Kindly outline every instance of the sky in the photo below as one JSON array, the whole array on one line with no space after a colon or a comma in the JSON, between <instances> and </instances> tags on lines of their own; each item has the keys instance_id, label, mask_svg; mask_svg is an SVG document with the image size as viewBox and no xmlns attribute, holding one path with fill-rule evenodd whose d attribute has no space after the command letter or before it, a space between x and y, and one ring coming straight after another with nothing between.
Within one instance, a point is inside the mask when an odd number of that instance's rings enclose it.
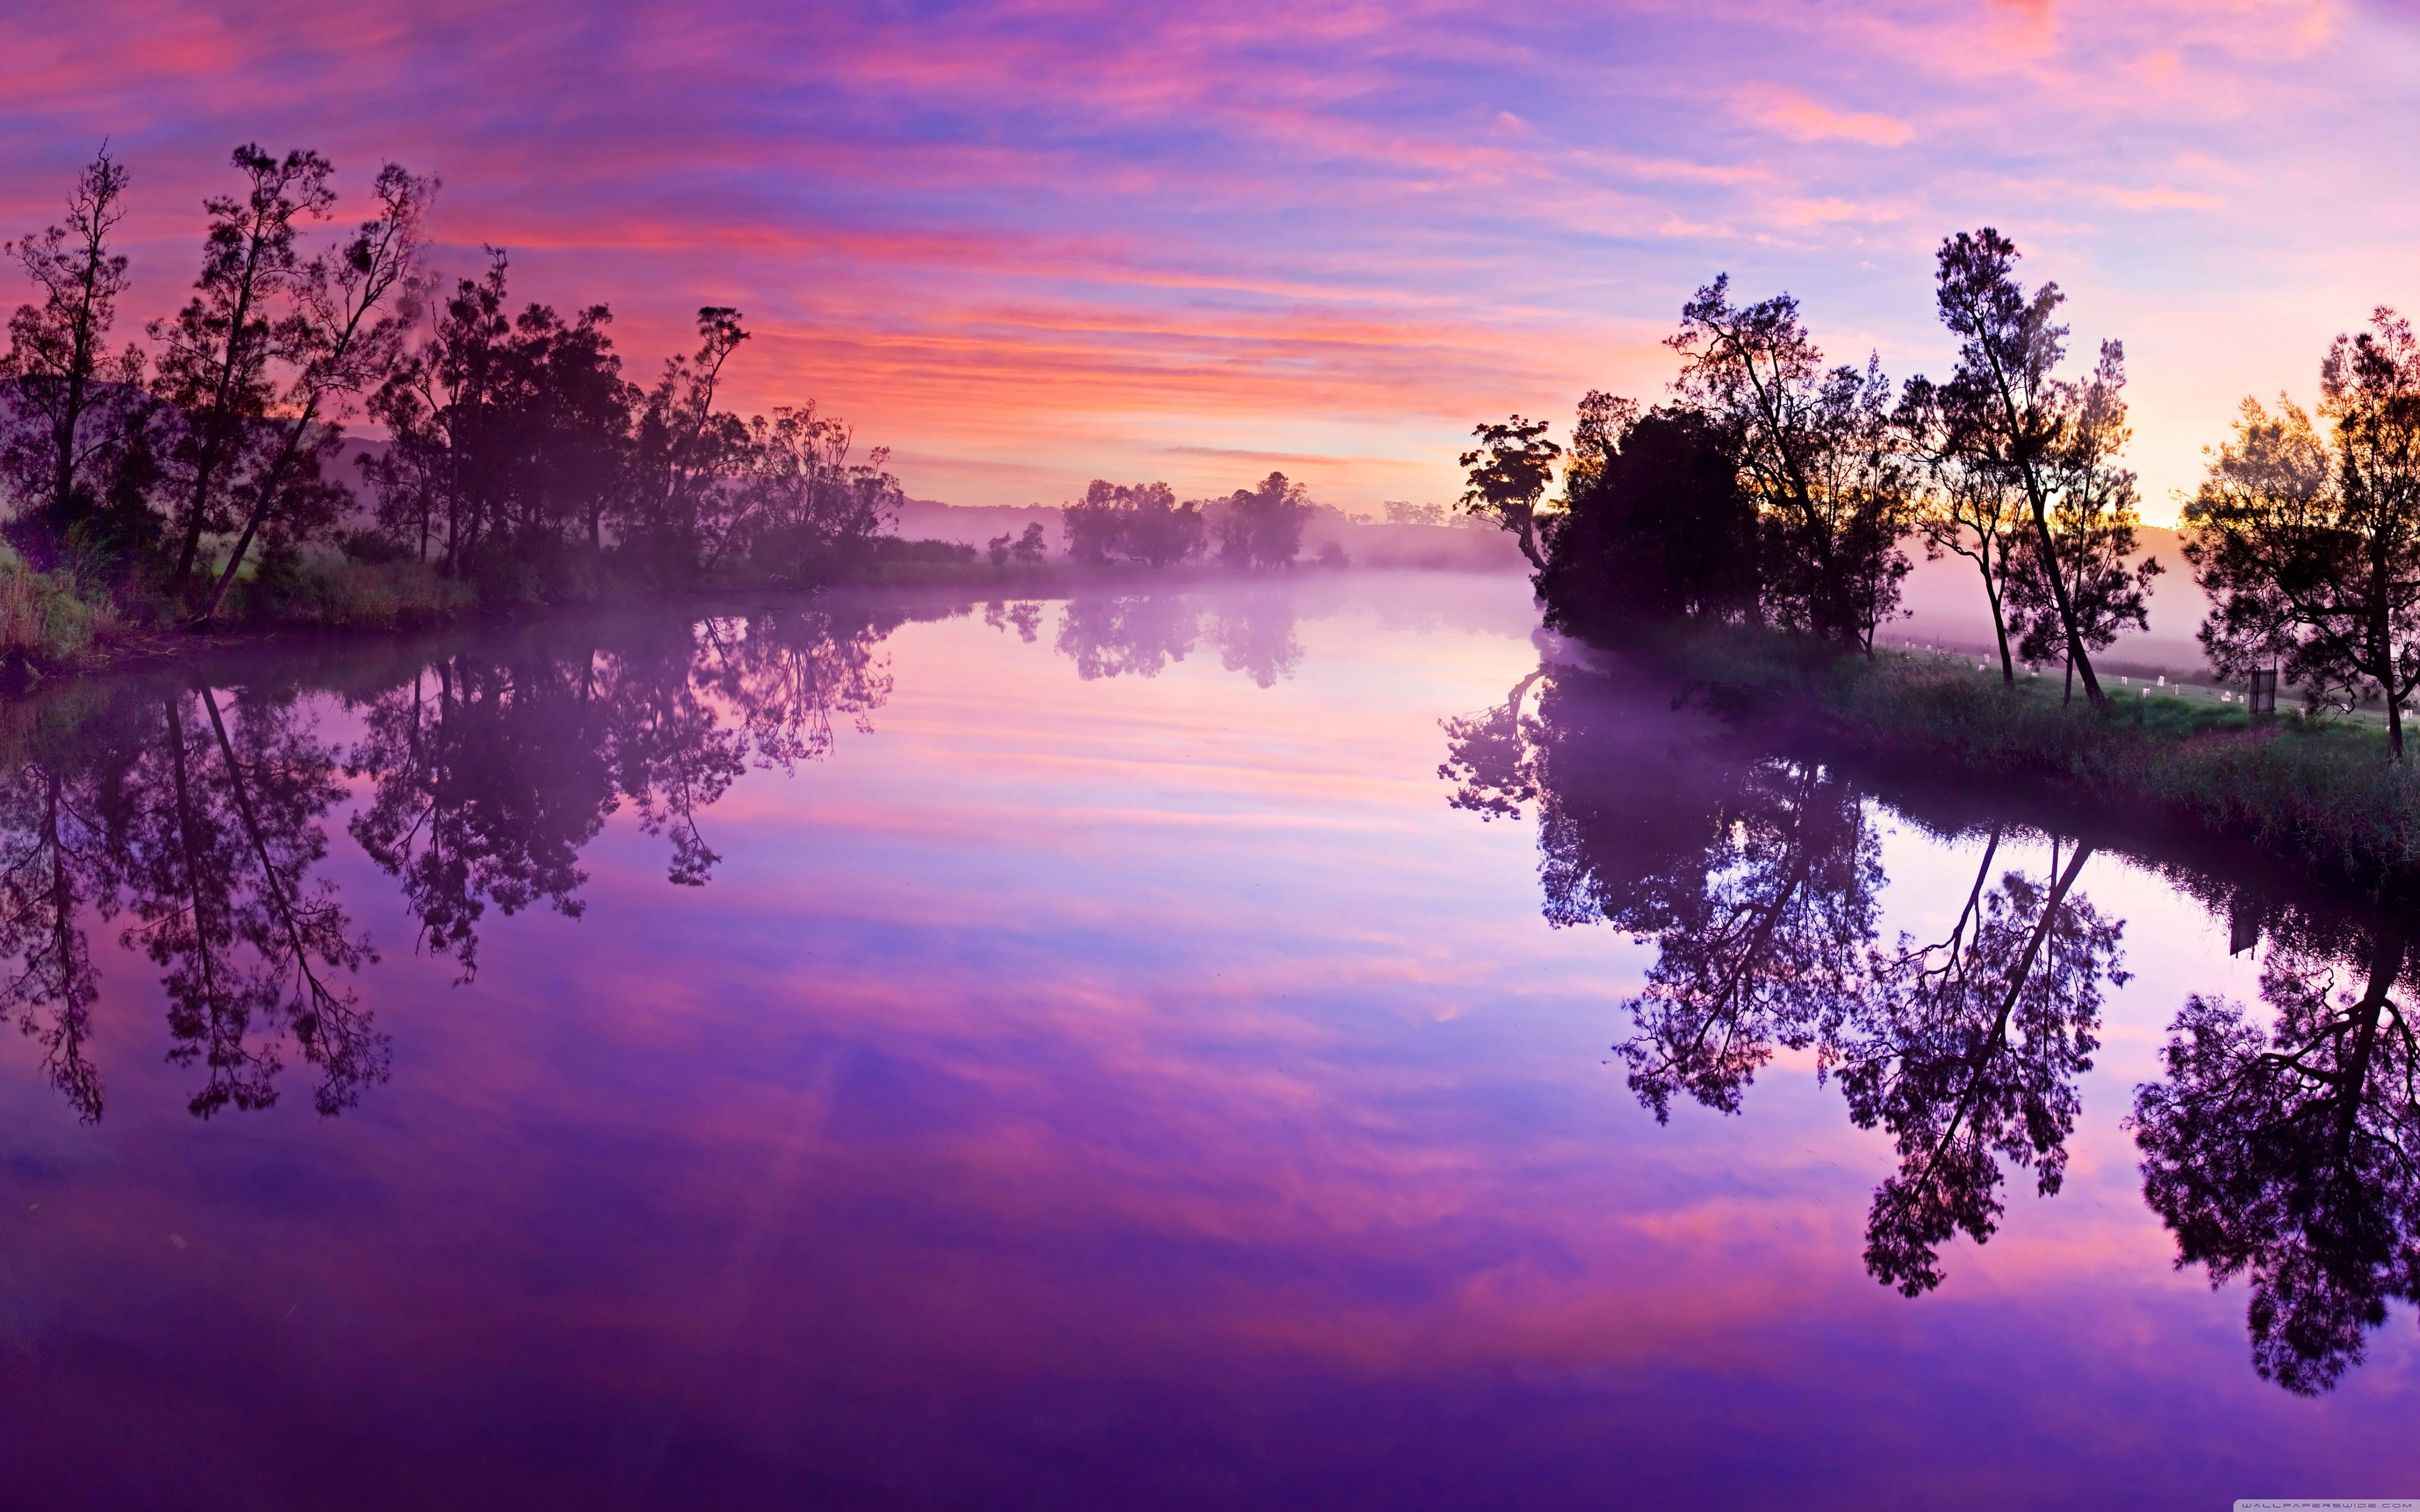
<instances>
[{"instance_id":1,"label":"sky","mask_svg":"<svg viewBox=\"0 0 2420 1512\"><path fill-rule=\"evenodd\" d=\"M1932 250L1946 233L1990 223L2018 240L2026 276L2061 285L2080 362L2103 336L2126 342L2146 518L2167 520L2245 394L2311 396L2326 342L2381 304L2420 305L2412 258L2420 3L2359 0L1794 4L1746 0L1588 7L1521 0L1142 6L1078 0L1010 4L532 3L165 4L152 0L0 6L0 235L50 221L75 170L105 137L133 175L132 326L179 303L198 257L201 199L229 187L232 146L314 147L336 162L347 215L384 159L442 177L435 260L450 274L475 270L485 243L508 248L518 295L566 306L608 302L634 378L686 346L698 305L736 304L755 334L732 377L741 409L814 401L892 453L910 495L969 504L1059 503L1096 476L1220 493L1279 468L1344 509L1451 499L1470 425L1515 410L1565 425L1589 388L1654 398L1674 372L1661 341L1692 289L1726 270L1742 297L1790 290L1834 361L1878 356L1894 378L1950 365L1929 290Z\"/></svg>"}]
</instances>

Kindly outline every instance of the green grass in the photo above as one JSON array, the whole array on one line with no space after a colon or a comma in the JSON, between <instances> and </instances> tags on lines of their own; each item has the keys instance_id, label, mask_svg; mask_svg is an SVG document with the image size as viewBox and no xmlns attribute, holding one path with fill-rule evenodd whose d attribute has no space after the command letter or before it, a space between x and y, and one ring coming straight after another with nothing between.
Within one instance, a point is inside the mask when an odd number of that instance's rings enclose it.
<instances>
[{"instance_id":1,"label":"green grass","mask_svg":"<svg viewBox=\"0 0 2420 1512\"><path fill-rule=\"evenodd\" d=\"M1828 738L1876 760L1967 783L2005 784L2043 792L2066 801L2183 825L2247 848L2317 880L2379 896L2420 898L2420 774L2415 762L2391 763L2382 728L2371 722L2290 714L2254 720L2242 703L2112 687L2108 714L2096 713L2081 695L2062 707L2059 679L2020 677L2014 688L2005 687L1995 669L1977 674L1972 660L1898 653L1843 656L1760 631L1730 629L1669 640L1667 654L1719 709L1747 719L1782 717L1813 722Z\"/></svg>"},{"instance_id":2,"label":"green grass","mask_svg":"<svg viewBox=\"0 0 2420 1512\"><path fill-rule=\"evenodd\" d=\"M261 623L349 631L387 631L438 623L475 608L479 594L470 582L440 576L432 567L413 560L363 562L332 552L311 551L282 560L265 560L254 576L241 581L230 606L236 618Z\"/></svg>"},{"instance_id":3,"label":"green grass","mask_svg":"<svg viewBox=\"0 0 2420 1512\"><path fill-rule=\"evenodd\" d=\"M71 572L37 572L13 552L0 547L0 662L42 672L85 665L119 631L117 617L106 595L85 598Z\"/></svg>"}]
</instances>

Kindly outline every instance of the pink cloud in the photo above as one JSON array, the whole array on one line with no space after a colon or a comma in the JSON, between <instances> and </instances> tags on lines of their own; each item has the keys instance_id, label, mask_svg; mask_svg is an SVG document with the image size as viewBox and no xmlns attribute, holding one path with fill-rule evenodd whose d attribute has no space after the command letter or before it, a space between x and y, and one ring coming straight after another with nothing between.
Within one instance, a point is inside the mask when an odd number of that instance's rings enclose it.
<instances>
[{"instance_id":1,"label":"pink cloud","mask_svg":"<svg viewBox=\"0 0 2420 1512\"><path fill-rule=\"evenodd\" d=\"M1903 121L1877 113L1844 113L1833 111L1801 95L1771 85L1754 85L1742 91L1743 110L1753 121L1804 143L1838 138L1872 146L1898 147L1911 141L1915 133Z\"/></svg>"}]
</instances>

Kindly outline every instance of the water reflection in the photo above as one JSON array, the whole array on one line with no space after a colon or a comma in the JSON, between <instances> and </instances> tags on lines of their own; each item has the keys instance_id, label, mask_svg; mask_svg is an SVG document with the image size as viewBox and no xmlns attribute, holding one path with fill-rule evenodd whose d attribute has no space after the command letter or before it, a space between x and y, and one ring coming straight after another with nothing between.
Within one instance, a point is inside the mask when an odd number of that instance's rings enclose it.
<instances>
[{"instance_id":1,"label":"water reflection","mask_svg":"<svg viewBox=\"0 0 2420 1512\"><path fill-rule=\"evenodd\" d=\"M2261 1375L2305 1396L2329 1389L2363 1354L2366 1335L2384 1322L2389 1300L2420 1301L2420 1048L2402 995L2420 982L2407 928L2396 919L2335 917L2291 908L2268 920L2273 933L2258 989L2273 1018L2264 1026L2233 1000L2195 995L2176 1020L2163 1056L2165 1077L2137 1090L2133 1124L2144 1156L2145 1196L2176 1237L2180 1264L2205 1266L2214 1285L2245 1277L2254 1364Z\"/></svg>"},{"instance_id":2,"label":"water reflection","mask_svg":"<svg viewBox=\"0 0 2420 1512\"><path fill-rule=\"evenodd\" d=\"M296 1053L319 1074L313 1100L323 1113L340 1111L386 1072L387 1049L345 979L374 957L329 885L310 875L328 852L322 819L340 795L334 752L287 700L251 700L227 708L212 687L164 684L19 713L34 725L20 732L25 754L0 778L0 855L7 856L0 907L0 946L13 960L5 1010L44 1050L43 1072L88 1121L101 1116L104 1085L87 1052L99 987L85 926L125 918L120 942L160 967L174 1065L200 1068L201 1084L189 1103L195 1116L271 1104L285 1059Z\"/></svg>"},{"instance_id":3,"label":"water reflection","mask_svg":"<svg viewBox=\"0 0 2420 1512\"><path fill-rule=\"evenodd\" d=\"M361 733L346 748L319 734L295 689L264 680L229 692L200 679L90 685L61 699L19 705L0 796L0 949L11 963L5 1011L43 1050L43 1072L88 1122L102 1116L104 1086L88 1050L99 991L87 928L125 918L121 942L160 967L174 1063L200 1071L194 1115L271 1106L285 1062L297 1056L318 1074L312 1100L321 1114L338 1113L386 1074L389 1048L346 980L377 957L318 866L328 855L327 819L353 778L368 790L347 827L370 859L400 882L421 949L453 958L465 980L475 973L482 918L540 904L577 917L582 850L626 803L644 832L669 842L668 880L702 886L719 860L703 816L750 764L785 769L829 753L838 721L864 723L891 693L879 642L900 618L792 609L740 618L616 625L613 635L458 651L352 701Z\"/></svg>"},{"instance_id":4,"label":"water reflection","mask_svg":"<svg viewBox=\"0 0 2420 1512\"><path fill-rule=\"evenodd\" d=\"M124 939L161 967L175 1063L200 1069L194 1114L271 1106L283 1066L296 1057L318 1072L314 1104L333 1115L385 1076L389 1051L346 980L377 957L329 881L313 873L329 851L325 823L352 780L366 790L345 827L371 861L399 883L420 950L452 959L462 981L475 977L483 921L540 906L575 918L582 912L581 854L626 805L641 832L665 841L670 883L701 887L721 860L706 814L750 765L785 770L827 756L842 725L864 729L892 693L882 640L909 617L956 617L974 606L830 602L703 620L628 620L481 643L412 664L390 683L346 695L359 733L343 744L320 735L292 678L109 682L12 706L0 802L0 952L11 964L5 1011L42 1049L44 1073L89 1121L102 1115L103 1083L88 1051L99 988L86 929L125 918ZM1302 657L1291 592L1278 584L1213 595L1164 591L1081 594L1062 605L1055 644L1083 680L1156 673L1205 643L1263 688L1293 675ZM1035 641L1045 614L1042 603L995 601L983 608L985 624Z\"/></svg>"},{"instance_id":5,"label":"water reflection","mask_svg":"<svg viewBox=\"0 0 2420 1512\"><path fill-rule=\"evenodd\" d=\"M1985 1243L2003 1219L2006 1167L2030 1168L2041 1196L2060 1191L2107 989L2124 984L2120 921L2101 913L2076 886L2093 844L2052 835L2046 873L2005 864L2011 825L1901 813L1922 828L1978 832L1981 856L1953 921L1940 939L1880 941L1876 901L1885 882L1875 801L1838 772L1815 763L1737 750L1710 730L1684 738L1637 733L1637 700L1606 676L1555 667L1528 674L1499 707L1447 722L1449 802L1490 821L1536 809L1545 918L1562 927L1603 921L1655 948L1643 989L1623 1005L1633 1031L1615 1046L1638 1102L1663 1122L1679 1096L1735 1115L1757 1073L1782 1050L1810 1054L1819 1078L1837 1085L1854 1124L1890 1134L1898 1166L1872 1194L1863 1262L1873 1278L1915 1298L1943 1282L1940 1249L1958 1233ZM2420 1044L2396 995L2420 980L2403 924L2319 902L2278 904L2189 869L2175 878L2235 922L2239 947L2269 934L2260 988L2273 1026L2222 997L2192 996L2172 1026L2162 1080L2138 1088L2133 1117L2149 1204L2175 1234L2180 1264L2205 1266L2213 1285L2246 1276L2254 1362L2261 1374L2304 1394L2335 1384L2397 1298L2420 1301Z\"/></svg>"},{"instance_id":6,"label":"water reflection","mask_svg":"<svg viewBox=\"0 0 2420 1512\"><path fill-rule=\"evenodd\" d=\"M1074 662L1079 678L1089 681L1125 675L1153 678L1205 643L1218 652L1224 671L1243 673L1264 689L1295 674L1304 654L1296 632L1296 597L1287 584L1260 584L1229 588L1213 595L1164 590L1122 593L1096 589L1079 591L1063 605L1055 641L1056 649ZM1015 628L1027 642L1035 640L1043 610L1039 603L993 601L985 610L985 623L997 628Z\"/></svg>"}]
</instances>

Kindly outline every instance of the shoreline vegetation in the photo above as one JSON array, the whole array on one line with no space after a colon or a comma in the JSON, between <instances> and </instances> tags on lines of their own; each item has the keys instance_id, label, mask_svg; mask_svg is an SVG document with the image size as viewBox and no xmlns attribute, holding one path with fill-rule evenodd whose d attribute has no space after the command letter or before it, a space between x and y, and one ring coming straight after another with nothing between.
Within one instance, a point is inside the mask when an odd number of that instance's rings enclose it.
<instances>
[{"instance_id":1,"label":"shoreline vegetation","mask_svg":"<svg viewBox=\"0 0 2420 1512\"><path fill-rule=\"evenodd\" d=\"M362 218L347 228L334 165L306 148L277 155L247 143L231 153L228 192L204 203L199 270L184 306L119 346L117 307L133 286L116 236L130 211L132 177L104 147L78 176L57 224L1 245L35 296L13 310L0 363L0 664L20 678L168 652L199 636L298 629L391 633L463 617L561 607L673 601L719 592L941 582L1011 587L1209 562L1245 573L1348 564L1339 532L1380 522L1317 504L1280 472L1217 498L1179 501L1168 485L1097 482L1056 514L1063 555L1040 519L976 544L901 537L908 500L884 446L860 451L854 427L805 397L743 416L726 393L752 336L737 308L700 307L694 351L664 361L652 385L627 377L605 304L566 310L516 298L507 251L489 246L478 275L447 280L427 263L427 220L441 185L389 162L372 176ZM1469 526L1439 506L1389 503L1387 527Z\"/></svg>"},{"instance_id":2,"label":"shoreline vegetation","mask_svg":"<svg viewBox=\"0 0 2420 1512\"><path fill-rule=\"evenodd\" d=\"M2245 704L2129 683L2113 688L2109 713L2062 701L2057 681L2022 677L2009 687L1967 656L1885 649L1868 658L1755 626L1675 626L1616 642L1620 652L1642 657L1723 720L1902 781L1954 786L2056 810L2094 825L2182 836L2328 890L2399 906L2420 903L2420 770L2389 759L2382 727L2296 712L2258 717Z\"/></svg>"},{"instance_id":3,"label":"shoreline vegetation","mask_svg":"<svg viewBox=\"0 0 2420 1512\"><path fill-rule=\"evenodd\" d=\"M2145 629L2157 562L2139 551L2136 476L2121 463L2129 439L2123 345L2102 340L2088 368L2070 375L2057 285L2023 286L2014 243L1990 227L1944 239L1937 255L1937 314L1960 346L1951 377L1889 382L1877 361L1829 366L1789 294L1739 304L1721 275L1687 300L1668 346L1682 364L1667 401L1652 407L1599 391L1582 399L1566 448L1525 416L1476 426L1462 507L1516 538L1551 629L1582 643L1637 651L1734 722L1788 725L1833 750L1891 770L2193 832L2327 887L2399 903L2420 903L2420 780L2405 759L2402 717L2420 685L2420 337L2388 307L2326 348L2317 417L2289 402L2244 401L2180 519L2184 560L2211 606L2196 638L2219 686L2203 693L2138 684L2095 662L2125 631ZM1994 637L1983 658L1888 649L1877 634L1895 620L1912 550L1969 564ZM2279 715L2281 689L2302 706Z\"/></svg>"}]
</instances>

